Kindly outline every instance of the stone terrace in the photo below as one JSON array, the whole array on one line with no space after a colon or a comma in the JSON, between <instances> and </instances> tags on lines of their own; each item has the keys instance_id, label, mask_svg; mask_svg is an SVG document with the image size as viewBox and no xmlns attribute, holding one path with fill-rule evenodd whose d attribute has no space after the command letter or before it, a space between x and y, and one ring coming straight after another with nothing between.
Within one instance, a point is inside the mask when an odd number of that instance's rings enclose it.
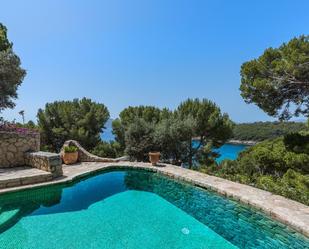
<instances>
[{"instance_id":1,"label":"stone terrace","mask_svg":"<svg viewBox=\"0 0 309 249\"><path fill-rule=\"evenodd\" d=\"M13 168L0 168L0 189L5 188L14 187L22 185L32 184L49 181L52 180L53 176L52 173L40 170L35 168L29 167L17 167Z\"/></svg>"},{"instance_id":2,"label":"stone terrace","mask_svg":"<svg viewBox=\"0 0 309 249\"><path fill-rule=\"evenodd\" d=\"M0 194L15 191L60 183L73 181L73 180L92 173L109 169L122 169L126 168L141 169L157 172L170 177L188 182L201 187L212 190L228 197L232 198L261 210L275 219L293 228L303 234L309 237L309 207L305 205L268 192L250 186L232 182L227 180L171 165L152 166L148 163L114 162L107 163L99 162L84 162L82 163L68 166L63 164L63 176L52 180L53 181L24 186L0 189ZM0 181L6 176L2 174L0 177Z\"/></svg>"}]
</instances>

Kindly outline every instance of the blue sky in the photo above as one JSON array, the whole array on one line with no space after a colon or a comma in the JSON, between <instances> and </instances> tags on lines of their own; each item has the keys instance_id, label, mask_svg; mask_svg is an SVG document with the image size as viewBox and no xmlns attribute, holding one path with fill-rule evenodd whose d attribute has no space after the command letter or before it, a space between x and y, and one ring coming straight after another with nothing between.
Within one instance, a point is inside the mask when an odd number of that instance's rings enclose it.
<instances>
[{"instance_id":1,"label":"blue sky","mask_svg":"<svg viewBox=\"0 0 309 249\"><path fill-rule=\"evenodd\" d=\"M36 118L37 108L43 108L46 103L58 100L69 100L86 96L98 102L104 103L110 109L111 117L115 118L122 109L130 105L154 105L173 109L182 101L188 98L207 98L214 101L237 122L247 122L271 119L254 105L245 104L239 93L240 78L239 73L241 64L258 56L268 47L276 47L282 43L302 34L309 34L309 1L303 0L241 1L173 0L98 0L80 1L76 0L26 1L9 0L1 3L0 21L7 26L9 38L14 44L14 50L21 58L23 67L27 70L27 75L20 89L16 109L4 111L5 118L21 121L17 111L25 110L27 120Z\"/></svg>"}]
</instances>

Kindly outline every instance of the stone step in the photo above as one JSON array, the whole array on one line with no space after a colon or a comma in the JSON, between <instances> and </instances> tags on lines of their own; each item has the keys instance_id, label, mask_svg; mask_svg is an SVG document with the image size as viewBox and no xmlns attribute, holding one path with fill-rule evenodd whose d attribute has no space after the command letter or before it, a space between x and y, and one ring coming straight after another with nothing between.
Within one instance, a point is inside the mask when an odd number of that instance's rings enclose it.
<instances>
[{"instance_id":1,"label":"stone step","mask_svg":"<svg viewBox=\"0 0 309 249\"><path fill-rule=\"evenodd\" d=\"M4 226L7 223L17 215L19 211L19 209L15 209L6 211L1 211L1 208L0 211L0 227Z\"/></svg>"},{"instance_id":2,"label":"stone step","mask_svg":"<svg viewBox=\"0 0 309 249\"><path fill-rule=\"evenodd\" d=\"M0 168L0 189L11 187L15 187L19 186L32 184L44 182L52 180L53 176L51 172L48 172L34 168L28 167L16 167L12 168Z\"/></svg>"}]
</instances>

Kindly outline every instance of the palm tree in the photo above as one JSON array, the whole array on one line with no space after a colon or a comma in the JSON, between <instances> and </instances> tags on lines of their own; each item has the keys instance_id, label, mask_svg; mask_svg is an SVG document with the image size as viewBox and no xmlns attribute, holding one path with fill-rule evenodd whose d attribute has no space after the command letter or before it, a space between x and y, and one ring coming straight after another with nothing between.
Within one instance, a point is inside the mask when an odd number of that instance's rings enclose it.
<instances>
[{"instance_id":1,"label":"palm tree","mask_svg":"<svg viewBox=\"0 0 309 249\"><path fill-rule=\"evenodd\" d=\"M19 115L23 116L22 117L23 124L25 124L25 111L23 110L22 109L19 113Z\"/></svg>"}]
</instances>

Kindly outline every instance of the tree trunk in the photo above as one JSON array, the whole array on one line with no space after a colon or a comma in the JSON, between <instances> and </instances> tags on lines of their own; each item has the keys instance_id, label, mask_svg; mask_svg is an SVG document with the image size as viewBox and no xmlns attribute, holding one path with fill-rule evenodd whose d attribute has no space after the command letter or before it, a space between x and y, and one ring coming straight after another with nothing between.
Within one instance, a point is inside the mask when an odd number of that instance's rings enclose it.
<instances>
[{"instance_id":1,"label":"tree trunk","mask_svg":"<svg viewBox=\"0 0 309 249\"><path fill-rule=\"evenodd\" d=\"M189 165L189 169L193 168L192 167L193 162L192 158L193 154L192 149L192 139L190 139L189 148L189 157L188 161Z\"/></svg>"}]
</instances>

